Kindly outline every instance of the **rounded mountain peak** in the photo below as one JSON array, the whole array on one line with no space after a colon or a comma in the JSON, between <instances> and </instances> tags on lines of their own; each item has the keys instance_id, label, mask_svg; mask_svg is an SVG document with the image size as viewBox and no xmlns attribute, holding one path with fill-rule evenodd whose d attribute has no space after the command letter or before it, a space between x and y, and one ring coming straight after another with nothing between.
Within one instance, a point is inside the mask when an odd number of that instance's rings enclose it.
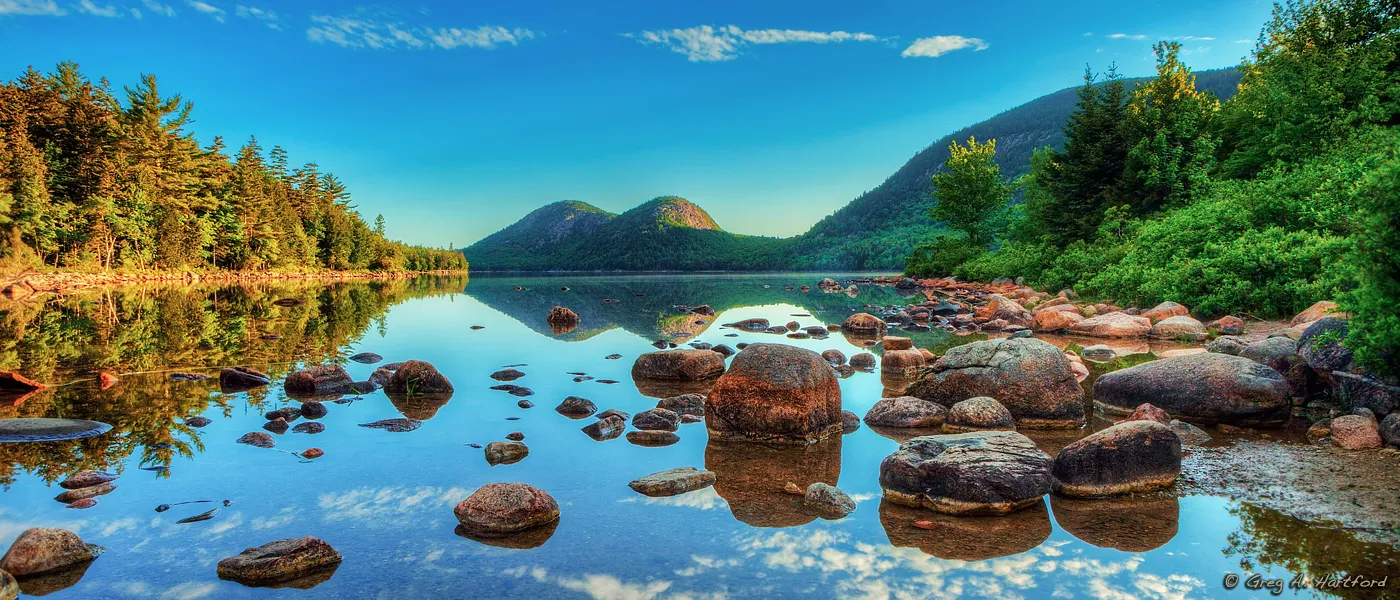
<instances>
[{"instance_id":1,"label":"rounded mountain peak","mask_svg":"<svg viewBox=\"0 0 1400 600\"><path fill-rule=\"evenodd\" d=\"M704 230L722 230L715 220L701 207L683 198L675 196L666 196L656 198L629 211L634 218L651 220L658 228L684 228Z\"/></svg>"}]
</instances>

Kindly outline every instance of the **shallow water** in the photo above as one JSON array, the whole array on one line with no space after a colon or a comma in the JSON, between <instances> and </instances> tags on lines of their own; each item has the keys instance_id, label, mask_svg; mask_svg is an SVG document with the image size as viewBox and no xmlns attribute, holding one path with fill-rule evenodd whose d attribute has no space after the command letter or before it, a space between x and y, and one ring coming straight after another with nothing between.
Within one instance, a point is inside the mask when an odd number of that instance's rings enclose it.
<instances>
[{"instance_id":1,"label":"shallow water","mask_svg":"<svg viewBox=\"0 0 1400 600\"><path fill-rule=\"evenodd\" d=\"M838 322L865 306L903 303L896 290L863 285L860 297L785 290L821 279L810 275L646 276L447 278L365 283L119 288L26 305L0 304L0 368L65 385L0 407L0 417L88 418L113 424L113 430L96 438L37 444L0 444L0 548L31 526L65 527L109 549L83 572L26 583L25 593L61 598L471 598L484 597L707 598L787 597L950 598L1124 598L1249 597L1270 592L1223 589L1229 573L1287 580L1299 573L1346 571L1382 577L1397 568L1393 548L1358 542L1346 532L1306 525L1267 509L1214 497L1157 497L1088 502L1048 497L1045 505L1000 518L949 518L881 503L878 464L906 435L865 428L803 450L708 442L703 424L681 425L679 444L660 448L637 447L622 438L596 443L578 430L593 419L571 420L551 410L564 396L577 395L632 414L652 407L662 391L630 380L630 365L658 339L723 343L780 341L816 350L862 351L846 339L800 340L723 329L718 324L751 317L810 325ZM358 381L376 368L344 360L360 351L433 362L457 387L449 402L394 402L380 392L329 405L325 433L276 435L278 450L324 449L326 456L306 463L289 454L233 443L245 432L262 431L263 413L288 403L277 381L301 362L341 361ZM457 536L452 508L478 486L497 481L524 481L550 492L562 507L557 529L493 545ZM322 537L345 556L332 576L307 590L250 588L217 579L214 563L247 547L302 534ZM626 487L633 478L680 466L706 467L718 475L716 486L672 498L644 498ZM780 492L787 481L835 483L859 502L856 512L837 522L803 513L799 498ZM116 489L87 510L72 510L53 500L64 477L83 467L121 473ZM209 373L234 364L272 373L274 386L245 393L220 394L217 381L171 381L169 372ZM885 393L878 373L859 373L841 381L845 408L861 415ZM531 454L517 464L489 466L478 448L513 431L524 432ZM535 408L520 409L516 397L493 389L489 373L517 363L527 376L512 383L532 388ZM556 336L544 316L556 304L571 307L583 318L580 328ZM360 423L405 416L424 420L419 430L403 433L358 427ZM157 514L159 504L230 499L211 521L175 523L219 504L186 504ZM1283 590L1283 596L1378 598L1374 590ZM974 339L936 331L910 336L935 351ZM672 306L710 304L721 313L702 325ZM118 385L100 392L92 378L94 368L123 374ZM1033 436L1052 453L1075 435ZM197 414L214 420L199 430L182 423ZM283 297L306 300L296 307L272 304ZM911 527L922 518L938 523L932 531ZM595 380L576 382L570 372L585 372Z\"/></svg>"}]
</instances>

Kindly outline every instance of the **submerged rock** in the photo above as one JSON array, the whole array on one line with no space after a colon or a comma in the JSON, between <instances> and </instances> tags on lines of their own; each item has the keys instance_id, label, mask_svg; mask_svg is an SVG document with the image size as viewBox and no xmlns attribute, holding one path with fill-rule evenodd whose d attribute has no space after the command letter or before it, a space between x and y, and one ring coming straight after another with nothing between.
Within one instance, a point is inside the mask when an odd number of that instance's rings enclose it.
<instances>
[{"instance_id":1,"label":"submerged rock","mask_svg":"<svg viewBox=\"0 0 1400 600\"><path fill-rule=\"evenodd\" d=\"M699 470L693 467L683 467L655 473L632 481L627 485L635 491L644 495L654 497L661 497L672 496L708 487L714 484L716 476L713 472L705 470Z\"/></svg>"},{"instance_id":2,"label":"submerged rock","mask_svg":"<svg viewBox=\"0 0 1400 600\"><path fill-rule=\"evenodd\" d=\"M906 506L928 508L941 513L962 515L1005 514L1036 504L1043 504L1042 497L1052 490L1051 459L1029 439L1018 433L1002 431L985 431L950 435L917 437L902 444L898 450L883 461L880 470L880 482L886 500Z\"/></svg>"},{"instance_id":3,"label":"submerged rock","mask_svg":"<svg viewBox=\"0 0 1400 600\"><path fill-rule=\"evenodd\" d=\"M1056 492L1073 497L1094 497L1159 490L1171 486L1181 472L1181 439L1166 425L1152 420L1139 420L1120 423L1090 435L1065 447L1054 460L1053 472Z\"/></svg>"},{"instance_id":4,"label":"submerged rock","mask_svg":"<svg viewBox=\"0 0 1400 600\"><path fill-rule=\"evenodd\" d=\"M471 534L490 537L511 535L555 522L559 519L560 513L558 504L547 492L523 483L491 483L481 487L455 507L454 513L464 529Z\"/></svg>"},{"instance_id":5,"label":"submerged rock","mask_svg":"<svg viewBox=\"0 0 1400 600\"><path fill-rule=\"evenodd\" d=\"M511 368L495 371L490 376L491 379L499 381L513 381L525 376L526 374L518 370Z\"/></svg>"},{"instance_id":6,"label":"submerged rock","mask_svg":"<svg viewBox=\"0 0 1400 600\"><path fill-rule=\"evenodd\" d=\"M119 477L102 471L92 470L82 470L59 483L60 487L71 490L90 487L113 481Z\"/></svg>"},{"instance_id":7,"label":"submerged rock","mask_svg":"<svg viewBox=\"0 0 1400 600\"><path fill-rule=\"evenodd\" d=\"M959 433L989 430L1002 430L1015 431L1016 424L1011 412L993 398L979 397L957 402L948 412L943 424L943 433Z\"/></svg>"},{"instance_id":8,"label":"submerged rock","mask_svg":"<svg viewBox=\"0 0 1400 600\"><path fill-rule=\"evenodd\" d=\"M706 423L713 439L734 438L752 440L810 443L824 438L841 430L841 394L838 379L828 363L814 352L792 346L771 344L752 344L734 358L730 370L718 379L705 402Z\"/></svg>"},{"instance_id":9,"label":"submerged rock","mask_svg":"<svg viewBox=\"0 0 1400 600\"><path fill-rule=\"evenodd\" d=\"M372 352L362 352L349 357L349 360L362 364L373 364L381 362L385 359L380 355Z\"/></svg>"},{"instance_id":10,"label":"submerged rock","mask_svg":"<svg viewBox=\"0 0 1400 600\"><path fill-rule=\"evenodd\" d=\"M220 579L230 580L249 586L268 586L300 580L314 574L336 569L342 561L342 556L324 541L314 537L307 536L274 541L255 548L247 548L236 556L223 559L217 565L217 574Z\"/></svg>"},{"instance_id":11,"label":"submerged rock","mask_svg":"<svg viewBox=\"0 0 1400 600\"><path fill-rule=\"evenodd\" d=\"M894 398L885 398L876 402L864 417L864 423L874 427L913 428L931 428L943 425L948 409L937 403L910 396L903 396Z\"/></svg>"},{"instance_id":12,"label":"submerged rock","mask_svg":"<svg viewBox=\"0 0 1400 600\"><path fill-rule=\"evenodd\" d=\"M25 530L20 534L0 560L0 569L17 577L24 577L49 572L93 560L106 550L102 547L85 543L76 533L63 529L38 527Z\"/></svg>"},{"instance_id":13,"label":"submerged rock","mask_svg":"<svg viewBox=\"0 0 1400 600\"><path fill-rule=\"evenodd\" d=\"M484 453L486 460L490 465L511 464L518 462L527 456L529 452L528 447L521 442L513 441L487 443Z\"/></svg>"},{"instance_id":14,"label":"submerged rock","mask_svg":"<svg viewBox=\"0 0 1400 600\"><path fill-rule=\"evenodd\" d=\"M368 428L381 429L391 432L409 432L418 429L421 425L421 421L416 419L404 418L395 418L391 419L385 419L368 423L359 424L359 426Z\"/></svg>"},{"instance_id":15,"label":"submerged rock","mask_svg":"<svg viewBox=\"0 0 1400 600\"><path fill-rule=\"evenodd\" d=\"M1069 359L1057 348L1039 339L992 339L954 347L934 363L930 372L908 388L907 394L950 407L960 401L977 397L994 397L1012 413L1019 428L1042 429L1078 428L1085 423L1084 396Z\"/></svg>"},{"instance_id":16,"label":"submerged rock","mask_svg":"<svg viewBox=\"0 0 1400 600\"><path fill-rule=\"evenodd\" d=\"M555 411L570 418L579 419L587 417L594 414L597 410L596 406L591 400L576 396L569 396L556 407Z\"/></svg>"},{"instance_id":17,"label":"submerged rock","mask_svg":"<svg viewBox=\"0 0 1400 600\"><path fill-rule=\"evenodd\" d=\"M1202 353L1160 359L1102 375L1093 385L1095 403L1110 414L1125 414L1145 401L1166 410L1175 417L1199 423L1224 423L1246 426L1278 426L1289 418L1289 388L1282 375L1270 368L1245 358L1215 353Z\"/></svg>"},{"instance_id":18,"label":"submerged rock","mask_svg":"<svg viewBox=\"0 0 1400 600\"><path fill-rule=\"evenodd\" d=\"M671 445L679 442L680 438L676 433L662 430L639 430L626 433L626 438L628 442L638 446L649 447L662 447Z\"/></svg>"},{"instance_id":19,"label":"submerged rock","mask_svg":"<svg viewBox=\"0 0 1400 600\"><path fill-rule=\"evenodd\" d=\"M236 443L245 444L261 448L274 448L275 442L269 434L264 432L251 432L245 434L236 440Z\"/></svg>"},{"instance_id":20,"label":"submerged rock","mask_svg":"<svg viewBox=\"0 0 1400 600\"><path fill-rule=\"evenodd\" d=\"M284 383L284 389L289 395L296 396L322 395L342 393L345 388L354 382L342 366L334 364L314 366L288 375Z\"/></svg>"},{"instance_id":21,"label":"submerged rock","mask_svg":"<svg viewBox=\"0 0 1400 600\"><path fill-rule=\"evenodd\" d=\"M303 422L293 427L291 430L294 433L317 434L325 431L325 427L323 424L316 422Z\"/></svg>"},{"instance_id":22,"label":"submerged rock","mask_svg":"<svg viewBox=\"0 0 1400 600\"><path fill-rule=\"evenodd\" d=\"M308 419L319 419L328 415L328 409L323 403L316 401L304 401L300 408L300 415Z\"/></svg>"}]
</instances>

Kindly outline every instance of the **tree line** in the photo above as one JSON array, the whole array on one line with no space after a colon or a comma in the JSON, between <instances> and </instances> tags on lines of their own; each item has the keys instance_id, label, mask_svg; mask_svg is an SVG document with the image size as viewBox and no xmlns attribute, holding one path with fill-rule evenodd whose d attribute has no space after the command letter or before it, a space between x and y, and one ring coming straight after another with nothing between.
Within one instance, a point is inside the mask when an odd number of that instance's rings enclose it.
<instances>
[{"instance_id":1,"label":"tree line","mask_svg":"<svg viewBox=\"0 0 1400 600\"><path fill-rule=\"evenodd\" d=\"M0 269L12 271L34 268L85 270L130 269L324 270L465 270L466 260L457 252L406 245L385 239L382 215L369 226L350 203L350 193L337 177L312 163L293 168L285 149L275 146L267 152L254 137L230 156L221 136L202 146L188 130L193 105L178 94L163 94L154 75L142 75L136 85L117 92L107 80L91 81L71 62L63 62L48 74L29 68L17 79L0 85Z\"/></svg>"},{"instance_id":2,"label":"tree line","mask_svg":"<svg viewBox=\"0 0 1400 600\"><path fill-rule=\"evenodd\" d=\"M1063 151L1043 147L1032 156L1030 172L1012 181L1003 177L995 161L995 141L954 143L943 169L933 177L931 216L955 231L922 244L906 260L906 270L915 275L951 275L978 280L1023 277L1027 283L1144 305L1165 300L1183 302L1203 314L1289 315L1320 299L1338 299L1354 318L1347 343L1371 369L1400 374L1395 353L1400 345L1400 313L1392 305L1400 293L1400 266L1394 250L1400 246L1400 3L1390 0L1292 0L1276 5L1250 57L1244 61L1238 94L1223 102L1199 87L1176 42L1156 43L1157 75L1129 89L1112 67L1102 76L1087 69L1074 114L1065 126ZM1024 202L1012 202L1012 189L1024 191Z\"/></svg>"}]
</instances>

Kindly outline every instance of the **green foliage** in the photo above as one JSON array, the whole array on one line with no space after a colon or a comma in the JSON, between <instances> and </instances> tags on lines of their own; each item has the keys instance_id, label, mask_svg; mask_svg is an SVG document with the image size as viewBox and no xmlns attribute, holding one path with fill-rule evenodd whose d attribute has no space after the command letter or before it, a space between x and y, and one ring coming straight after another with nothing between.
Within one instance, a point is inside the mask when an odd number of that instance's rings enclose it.
<instances>
[{"instance_id":1,"label":"green foliage","mask_svg":"<svg viewBox=\"0 0 1400 600\"><path fill-rule=\"evenodd\" d=\"M1358 361L1377 372L1390 375L1400 375L1397 355L1400 351L1400 312L1396 306L1400 293L1400 219L1400 140L1389 148L1383 162L1364 179L1358 192L1361 214L1349 262L1359 270L1360 286L1342 299L1343 306L1353 317L1345 345L1352 349Z\"/></svg>"},{"instance_id":2,"label":"green foliage","mask_svg":"<svg viewBox=\"0 0 1400 600\"><path fill-rule=\"evenodd\" d=\"M955 141L949 146L949 156L941 171L932 176L935 203L928 211L928 216L964 233L967 237L967 242L980 248L986 248L993 240L995 228L993 217L1005 210L1011 195L1010 186L1002 179L999 165L995 164L996 143L994 139L980 144L971 136L964 147Z\"/></svg>"},{"instance_id":3,"label":"green foliage","mask_svg":"<svg viewBox=\"0 0 1400 600\"><path fill-rule=\"evenodd\" d=\"M905 272L914 277L937 277L951 275L957 267L983 254L984 248L968 241L964 236L943 235L936 238L932 243L919 245L906 260Z\"/></svg>"},{"instance_id":4,"label":"green foliage","mask_svg":"<svg viewBox=\"0 0 1400 600\"><path fill-rule=\"evenodd\" d=\"M1157 77L1136 87L1127 106L1127 118L1122 124L1123 138L1136 141L1128 152L1123 172L1123 197L1142 214L1149 214L1166 207L1183 205L1197 198L1207 188L1218 142L1210 130L1212 117L1219 109L1219 102L1211 93L1197 90L1194 74L1179 60L1180 44L1176 42L1160 42L1154 46L1157 61Z\"/></svg>"},{"instance_id":5,"label":"green foliage","mask_svg":"<svg viewBox=\"0 0 1400 600\"><path fill-rule=\"evenodd\" d=\"M268 153L252 138L230 160L219 137L204 148L186 131L194 106L180 96L163 94L154 75L142 75L137 85L118 95L104 82L92 83L73 64L65 62L48 75L29 69L17 80L0 85L0 257L8 270L41 266L68 269L152 268L175 269L394 270L426 265L433 269L466 269L465 259L455 252L409 247L384 239L382 222L372 231L348 202L349 193L332 174L320 173L314 164L289 172L286 151L275 147Z\"/></svg>"}]
</instances>

